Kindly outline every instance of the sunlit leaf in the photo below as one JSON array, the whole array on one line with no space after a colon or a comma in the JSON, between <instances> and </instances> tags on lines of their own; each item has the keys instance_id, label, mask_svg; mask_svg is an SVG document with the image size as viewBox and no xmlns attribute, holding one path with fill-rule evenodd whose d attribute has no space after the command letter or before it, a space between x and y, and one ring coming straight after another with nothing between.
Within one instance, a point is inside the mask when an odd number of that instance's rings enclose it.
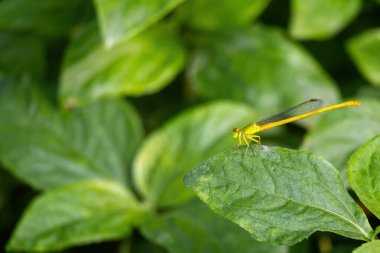
<instances>
[{"instance_id":1,"label":"sunlit leaf","mask_svg":"<svg viewBox=\"0 0 380 253\"><path fill-rule=\"evenodd\" d=\"M185 51L183 46L170 26L166 25L157 25L138 36L109 49L104 48L101 42L100 35L95 27L90 28L84 32L76 39L70 45L65 57L60 84L60 96L62 101L66 107L70 107L80 104L87 103L102 97L112 97L124 95L129 95L138 96L155 92L168 85L175 76L182 68L185 62Z\"/></svg>"},{"instance_id":2,"label":"sunlit leaf","mask_svg":"<svg viewBox=\"0 0 380 253\"><path fill-rule=\"evenodd\" d=\"M366 79L375 85L380 85L380 29L373 29L375 30L370 30L358 35L351 39L347 45L348 51L359 69Z\"/></svg>"},{"instance_id":3,"label":"sunlit leaf","mask_svg":"<svg viewBox=\"0 0 380 253\"><path fill-rule=\"evenodd\" d=\"M94 0L98 13L100 26L103 34L104 39L107 45L111 46L123 39L129 39L160 19L172 10L185 0L142 0L138 1L120 0Z\"/></svg>"},{"instance_id":4,"label":"sunlit leaf","mask_svg":"<svg viewBox=\"0 0 380 253\"><path fill-rule=\"evenodd\" d=\"M359 13L361 6L361 0L336 0L332 1L320 0L310 0L306 1L300 0L291 0L292 10L290 31L293 36L299 39L326 39L331 37L338 33L354 19Z\"/></svg>"}]
</instances>

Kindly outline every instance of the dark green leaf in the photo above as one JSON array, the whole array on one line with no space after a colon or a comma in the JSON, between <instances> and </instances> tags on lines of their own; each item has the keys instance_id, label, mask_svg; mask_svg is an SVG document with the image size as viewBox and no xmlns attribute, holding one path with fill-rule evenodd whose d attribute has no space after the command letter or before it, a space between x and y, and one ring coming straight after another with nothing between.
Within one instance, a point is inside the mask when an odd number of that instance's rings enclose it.
<instances>
[{"instance_id":1,"label":"dark green leaf","mask_svg":"<svg viewBox=\"0 0 380 253\"><path fill-rule=\"evenodd\" d=\"M292 12L290 28L291 34L298 39L326 39L333 36L339 32L353 20L359 13L361 6L361 0L336 0L332 1L318 0L307 1L299 0L292 0Z\"/></svg>"},{"instance_id":2,"label":"dark green leaf","mask_svg":"<svg viewBox=\"0 0 380 253\"><path fill-rule=\"evenodd\" d=\"M335 240L331 240L331 238L328 238L330 239L323 244L323 242L318 242L319 248L323 250L326 249L331 248L331 249L330 253L352 253L353 251L353 250L358 246L353 243L348 243L348 241L344 241L345 244L341 243L335 243ZM302 252L295 252L298 253L304 253ZM288 252L291 253L293 252Z\"/></svg>"},{"instance_id":3,"label":"dark green leaf","mask_svg":"<svg viewBox=\"0 0 380 253\"><path fill-rule=\"evenodd\" d=\"M287 253L302 253L309 252L311 248L312 243L314 242L314 238L310 238L302 241L296 244L291 246L288 251ZM333 253L338 253L336 252L335 252Z\"/></svg>"},{"instance_id":4,"label":"dark green leaf","mask_svg":"<svg viewBox=\"0 0 380 253\"><path fill-rule=\"evenodd\" d=\"M380 64L380 29L373 29L365 32L352 38L347 45L348 51L359 69L365 78L373 84L380 85L380 70L379 72Z\"/></svg>"},{"instance_id":5,"label":"dark green leaf","mask_svg":"<svg viewBox=\"0 0 380 253\"><path fill-rule=\"evenodd\" d=\"M267 6L270 0L257 0L253 1L247 0L237 0L233 1L227 0L218 1L217 5L214 0L192 0L187 2L179 8L179 13L184 22L193 29L204 30L227 30L239 27L245 27L251 24L254 19L261 14L261 13Z\"/></svg>"},{"instance_id":6,"label":"dark green leaf","mask_svg":"<svg viewBox=\"0 0 380 253\"><path fill-rule=\"evenodd\" d=\"M377 240L367 243L364 244L355 250L354 249L353 253L371 253L380 252L380 240Z\"/></svg>"},{"instance_id":7,"label":"dark green leaf","mask_svg":"<svg viewBox=\"0 0 380 253\"><path fill-rule=\"evenodd\" d=\"M83 18L83 13L85 9L87 0L58 0L50 1L28 0L4 0L0 2L0 29L7 30L23 31L28 30L46 35L61 35L68 32L79 19Z\"/></svg>"},{"instance_id":8,"label":"dark green leaf","mask_svg":"<svg viewBox=\"0 0 380 253\"><path fill-rule=\"evenodd\" d=\"M167 252L164 248L150 240L147 240L143 238L133 239L123 245L119 248L118 253L167 253Z\"/></svg>"},{"instance_id":9,"label":"dark green leaf","mask_svg":"<svg viewBox=\"0 0 380 253\"><path fill-rule=\"evenodd\" d=\"M7 245L8 250L33 252L54 251L66 248L70 246L89 243L122 238L129 235L133 224L140 216L139 206L131 194L123 187L115 183L108 181L87 181L69 185L49 191L36 199L27 209Z\"/></svg>"},{"instance_id":10,"label":"dark green leaf","mask_svg":"<svg viewBox=\"0 0 380 253\"><path fill-rule=\"evenodd\" d=\"M9 234L14 228L17 221L20 217L21 209L25 207L28 202L34 197L35 193L24 186L21 186L17 180L12 176L8 172L7 174L0 165L0 223L1 247L1 252L5 252L4 249L6 242L9 238Z\"/></svg>"},{"instance_id":11,"label":"dark green leaf","mask_svg":"<svg viewBox=\"0 0 380 253\"><path fill-rule=\"evenodd\" d=\"M231 149L236 145L236 141L230 135L232 128L245 124L254 119L257 115L245 105L229 102L219 102L211 104L207 104L183 113L179 116L171 121L165 126L153 133L145 142L139 151L135 160L133 169L134 175L134 181L138 189L151 205L158 205L163 206L176 205L194 196L183 184L182 179L185 173L194 166L211 155L226 149Z\"/></svg>"},{"instance_id":12,"label":"dark green leaf","mask_svg":"<svg viewBox=\"0 0 380 253\"><path fill-rule=\"evenodd\" d=\"M314 97L321 97L328 103L336 102L338 96L336 88L333 82L309 54L297 45L287 40L278 30L262 26L255 26L250 29L232 32L223 36L216 36L203 45L198 47L188 72L189 81L200 94L209 98L230 98L249 103L267 114L274 113Z\"/></svg>"},{"instance_id":13,"label":"dark green leaf","mask_svg":"<svg viewBox=\"0 0 380 253\"><path fill-rule=\"evenodd\" d=\"M117 0L94 0L97 9L100 25L104 39L107 45L111 46L123 39L129 39L160 19L175 8L178 5L185 0L145 0L139 1Z\"/></svg>"},{"instance_id":14,"label":"dark green leaf","mask_svg":"<svg viewBox=\"0 0 380 253\"><path fill-rule=\"evenodd\" d=\"M60 96L64 104L68 107L92 101L102 97L129 95L137 96L155 92L161 89L169 83L182 68L185 62L185 50L169 25L157 25L138 36L109 49L103 47L97 30L93 27L85 32L75 40L71 44L66 54L60 85Z\"/></svg>"},{"instance_id":15,"label":"dark green leaf","mask_svg":"<svg viewBox=\"0 0 380 253\"><path fill-rule=\"evenodd\" d=\"M373 232L364 213L346 191L341 175L332 165L314 153L262 146L254 155L251 150L240 149L221 153L205 161L186 175L185 182L193 191L217 213L224 216L249 231L255 239L270 243L291 245L307 237L317 230L334 232L347 237L363 240L370 240Z\"/></svg>"},{"instance_id":16,"label":"dark green leaf","mask_svg":"<svg viewBox=\"0 0 380 253\"><path fill-rule=\"evenodd\" d=\"M203 204L198 201L193 201L173 211L145 222L141 230L146 237L165 247L171 253L177 253L209 252L220 253L224 252L228 253L232 252L247 253L287 253L287 247L283 246L273 246L257 242L244 230L235 224L219 216L211 211Z\"/></svg>"},{"instance_id":17,"label":"dark green leaf","mask_svg":"<svg viewBox=\"0 0 380 253\"><path fill-rule=\"evenodd\" d=\"M45 65L44 52L44 48L41 40L33 36L24 35L16 34L12 33L0 32L0 71L9 75L18 75L29 74L35 77L41 77L44 71Z\"/></svg>"},{"instance_id":18,"label":"dark green leaf","mask_svg":"<svg viewBox=\"0 0 380 253\"><path fill-rule=\"evenodd\" d=\"M22 92L3 92L0 103L0 159L8 170L22 180L39 189L46 189L84 179L97 178L111 179L125 184L127 178L127 168L130 163L133 154L142 137L142 131L139 119L132 107L123 101L115 100L102 101L80 109L60 113L47 106L39 105L42 99L30 98L30 92L26 89Z\"/></svg>"},{"instance_id":19,"label":"dark green leaf","mask_svg":"<svg viewBox=\"0 0 380 253\"><path fill-rule=\"evenodd\" d=\"M362 105L359 107L345 108L323 114L315 127L311 129L306 136L302 148L318 153L333 164L337 168L342 172L351 153L365 142L377 134L380 134L380 104L377 100L361 99Z\"/></svg>"},{"instance_id":20,"label":"dark green leaf","mask_svg":"<svg viewBox=\"0 0 380 253\"><path fill-rule=\"evenodd\" d=\"M347 178L350 185L355 192L358 196L363 204L374 214L378 217L380 217L380 173L379 175L380 168L380 136L377 136L365 144L354 153L349 161L347 171Z\"/></svg>"}]
</instances>

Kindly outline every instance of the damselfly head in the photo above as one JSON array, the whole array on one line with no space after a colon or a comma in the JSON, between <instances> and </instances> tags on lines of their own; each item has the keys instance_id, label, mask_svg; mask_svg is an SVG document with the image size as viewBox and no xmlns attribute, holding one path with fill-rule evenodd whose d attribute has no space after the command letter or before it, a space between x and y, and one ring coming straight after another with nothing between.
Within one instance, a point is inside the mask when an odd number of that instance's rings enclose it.
<instances>
[{"instance_id":1,"label":"damselfly head","mask_svg":"<svg viewBox=\"0 0 380 253\"><path fill-rule=\"evenodd\" d=\"M233 138L238 138L240 130L239 128L233 128L232 135Z\"/></svg>"}]
</instances>

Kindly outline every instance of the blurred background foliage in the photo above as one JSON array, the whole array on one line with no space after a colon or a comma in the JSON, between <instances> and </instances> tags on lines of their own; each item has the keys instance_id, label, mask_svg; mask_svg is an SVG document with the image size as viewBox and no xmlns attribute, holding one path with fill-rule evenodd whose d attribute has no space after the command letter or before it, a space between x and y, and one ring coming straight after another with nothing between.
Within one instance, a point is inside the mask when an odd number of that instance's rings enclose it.
<instances>
[{"instance_id":1,"label":"blurred background foliage","mask_svg":"<svg viewBox=\"0 0 380 253\"><path fill-rule=\"evenodd\" d=\"M236 145L230 137L230 130L314 97L322 98L328 104L353 98L363 101L361 108L347 108L263 133L263 144L311 150L326 158L344 174L346 163L352 152L380 132L380 2L373 0L293 0L289 1L273 0L187 0L64 0L47 1L25 0L0 0L0 163L0 247L10 251L115 252L322 252L350 252L361 243L327 233L316 233L308 239L292 247L266 245L255 241L244 230L211 212L184 187L182 177L190 169L208 157ZM379 222L368 212L371 223Z\"/></svg>"}]
</instances>

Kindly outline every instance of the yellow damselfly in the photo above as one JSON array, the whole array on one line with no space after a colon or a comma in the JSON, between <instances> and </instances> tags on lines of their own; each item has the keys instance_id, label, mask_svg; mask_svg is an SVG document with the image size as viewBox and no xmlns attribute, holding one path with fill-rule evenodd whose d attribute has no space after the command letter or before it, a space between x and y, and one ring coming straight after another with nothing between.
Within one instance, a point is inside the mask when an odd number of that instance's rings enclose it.
<instances>
[{"instance_id":1,"label":"yellow damselfly","mask_svg":"<svg viewBox=\"0 0 380 253\"><path fill-rule=\"evenodd\" d=\"M314 98L290 108L278 114L263 119L257 122L252 123L248 125L241 129L239 128L234 128L232 133L232 137L238 139L238 143L237 148L241 145L246 145L248 150L251 141L255 142L256 144L260 145L261 141L260 136L255 134L257 133L266 130L295 121L315 115L323 112L339 108L349 106L359 106L361 102L357 101L350 101L326 107L323 107L323 100Z\"/></svg>"}]
</instances>

